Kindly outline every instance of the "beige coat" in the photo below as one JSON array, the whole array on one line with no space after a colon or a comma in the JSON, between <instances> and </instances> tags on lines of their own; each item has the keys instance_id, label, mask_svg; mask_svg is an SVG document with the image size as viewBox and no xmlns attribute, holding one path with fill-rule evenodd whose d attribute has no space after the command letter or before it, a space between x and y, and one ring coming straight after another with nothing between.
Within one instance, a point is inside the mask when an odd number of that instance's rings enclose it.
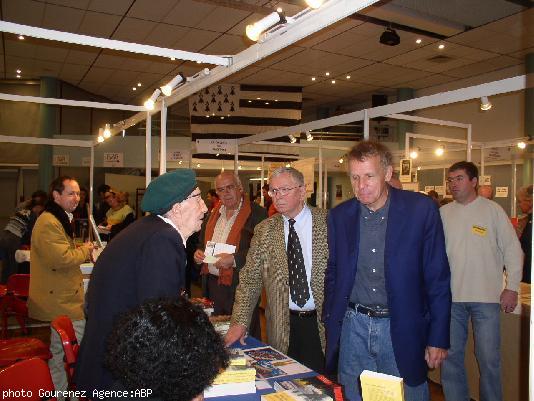
<instances>
[{"instance_id":1,"label":"beige coat","mask_svg":"<svg viewBox=\"0 0 534 401\"><path fill-rule=\"evenodd\" d=\"M58 219L52 213L44 212L37 220L32 233L31 252L31 265L30 288L28 303L29 317L44 321L51 321L59 315L67 315L73 320L80 320L84 318L83 311L84 293L82 276L79 265L89 258L89 251L85 248L76 248L72 239L66 233Z\"/></svg>"},{"instance_id":2,"label":"beige coat","mask_svg":"<svg viewBox=\"0 0 534 401\"><path fill-rule=\"evenodd\" d=\"M269 344L280 351L286 353L289 345L289 276L284 234L283 217L278 214L257 225L252 240L245 265L240 272L239 283L237 288L231 323L249 326L251 316L263 286L266 290L267 302L266 310L267 338ZM328 258L326 210L310 208L312 215L312 255L311 288L317 310L318 327L323 351L325 347L325 336L324 327L320 320L324 296L324 277Z\"/></svg>"}]
</instances>

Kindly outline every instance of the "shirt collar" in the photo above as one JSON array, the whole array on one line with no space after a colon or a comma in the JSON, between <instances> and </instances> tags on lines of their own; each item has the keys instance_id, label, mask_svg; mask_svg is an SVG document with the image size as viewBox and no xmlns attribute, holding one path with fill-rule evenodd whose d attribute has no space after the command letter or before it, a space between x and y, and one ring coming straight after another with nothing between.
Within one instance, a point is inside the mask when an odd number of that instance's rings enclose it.
<instances>
[{"instance_id":1,"label":"shirt collar","mask_svg":"<svg viewBox=\"0 0 534 401\"><path fill-rule=\"evenodd\" d=\"M310 213L310 210L307 204L305 203L303 208L299 213L298 215L293 218L294 219L296 223L300 221L309 213ZM284 222L288 224L289 217L287 217L284 215L282 215Z\"/></svg>"},{"instance_id":2,"label":"shirt collar","mask_svg":"<svg viewBox=\"0 0 534 401\"><path fill-rule=\"evenodd\" d=\"M171 220L161 215L157 215L157 217L158 217L168 224L172 226L179 234L181 239L184 246L185 248L186 246L186 241L184 240L184 236L176 226Z\"/></svg>"}]
</instances>

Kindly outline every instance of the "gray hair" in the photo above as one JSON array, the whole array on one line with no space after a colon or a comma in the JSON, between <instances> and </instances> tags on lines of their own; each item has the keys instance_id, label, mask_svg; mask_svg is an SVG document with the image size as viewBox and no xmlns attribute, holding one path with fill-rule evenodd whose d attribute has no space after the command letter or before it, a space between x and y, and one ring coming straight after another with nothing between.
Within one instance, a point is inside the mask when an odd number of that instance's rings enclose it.
<instances>
[{"instance_id":1,"label":"gray hair","mask_svg":"<svg viewBox=\"0 0 534 401\"><path fill-rule=\"evenodd\" d=\"M301 186L304 185L304 177L302 173L296 169L292 167L279 167L272 172L269 178L269 183L274 178L283 174L289 174L297 184Z\"/></svg>"}]
</instances>

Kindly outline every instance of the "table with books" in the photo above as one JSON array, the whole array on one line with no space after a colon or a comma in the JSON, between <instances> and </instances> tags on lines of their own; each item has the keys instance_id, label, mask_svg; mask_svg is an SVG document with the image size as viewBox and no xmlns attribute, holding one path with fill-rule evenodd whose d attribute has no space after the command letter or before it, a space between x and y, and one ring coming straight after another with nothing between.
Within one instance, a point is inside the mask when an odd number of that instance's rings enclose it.
<instances>
[{"instance_id":1,"label":"table with books","mask_svg":"<svg viewBox=\"0 0 534 401\"><path fill-rule=\"evenodd\" d=\"M231 350L230 367L216 378L213 386L207 389L204 394L207 400L226 401L306 401L310 400L321 401L342 401L341 387L333 383L325 377L321 376L271 347L264 344L252 337L246 337L246 346L236 343ZM308 397L306 393L314 393Z\"/></svg>"}]
</instances>

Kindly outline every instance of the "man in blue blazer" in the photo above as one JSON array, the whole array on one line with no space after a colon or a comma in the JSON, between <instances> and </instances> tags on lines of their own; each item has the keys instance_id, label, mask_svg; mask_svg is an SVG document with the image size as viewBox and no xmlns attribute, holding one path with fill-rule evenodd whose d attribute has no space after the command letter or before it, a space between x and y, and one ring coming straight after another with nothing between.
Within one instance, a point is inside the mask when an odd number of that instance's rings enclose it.
<instances>
[{"instance_id":1,"label":"man in blue blazer","mask_svg":"<svg viewBox=\"0 0 534 401\"><path fill-rule=\"evenodd\" d=\"M323 319L326 329L326 369L333 372L339 353L338 374L348 400L361 400L359 377L364 369L403 377L406 401L428 400L427 369L438 367L447 356L451 302L450 283L450 271L446 254L443 229L437 206L431 199L421 194L395 189L387 184L392 174L392 156L386 147L379 143L365 141L357 144L349 153L349 174L355 197L331 210L328 221L329 260L325 280L325 296Z\"/></svg>"}]
</instances>

